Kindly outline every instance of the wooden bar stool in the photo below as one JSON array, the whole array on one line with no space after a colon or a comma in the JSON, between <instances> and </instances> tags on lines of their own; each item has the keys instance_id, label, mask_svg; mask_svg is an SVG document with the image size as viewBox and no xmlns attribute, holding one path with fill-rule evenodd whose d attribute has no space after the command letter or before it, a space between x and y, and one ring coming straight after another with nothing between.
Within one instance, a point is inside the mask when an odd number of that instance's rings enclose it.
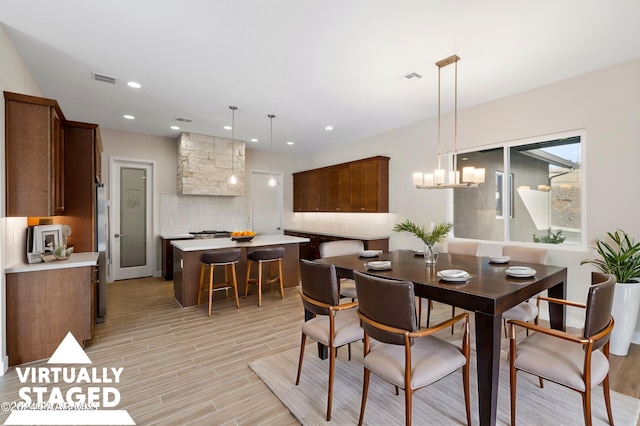
<instances>
[{"instance_id":1,"label":"wooden bar stool","mask_svg":"<svg viewBox=\"0 0 640 426\"><path fill-rule=\"evenodd\" d=\"M212 304L212 296L214 291L225 290L228 297L228 290L233 287L236 301L236 307L239 308L239 304L236 271L236 265L240 257L241 249L233 249L233 250L202 253L199 258L201 263L200 280L197 305L199 306L202 292L205 272L206 267L209 266L209 296L208 315L211 316ZM224 283L214 284L214 270L215 266L224 266L225 279ZM228 270L229 266L231 270L232 279L229 283L228 276Z\"/></svg>"},{"instance_id":2,"label":"wooden bar stool","mask_svg":"<svg viewBox=\"0 0 640 426\"><path fill-rule=\"evenodd\" d=\"M248 293L249 282L258 286L258 292L259 306L261 306L261 299L263 279L263 264L270 263L270 278L266 280L266 283L271 285L271 291L273 291L273 283L278 280L279 282L281 298L284 298L283 282L282 277L282 259L285 254L285 249L282 247L274 247L272 248L258 249L251 252L247 253L247 268L245 288L245 298ZM250 276L252 262L258 262L258 275L257 279ZM278 276L273 278L273 267L277 261L278 269Z\"/></svg>"}]
</instances>

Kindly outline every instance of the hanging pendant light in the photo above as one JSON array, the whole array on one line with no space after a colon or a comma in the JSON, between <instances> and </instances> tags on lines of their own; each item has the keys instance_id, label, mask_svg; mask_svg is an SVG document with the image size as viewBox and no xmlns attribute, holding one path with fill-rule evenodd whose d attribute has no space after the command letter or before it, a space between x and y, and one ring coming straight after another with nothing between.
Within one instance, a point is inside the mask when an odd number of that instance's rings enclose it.
<instances>
[{"instance_id":1,"label":"hanging pendant light","mask_svg":"<svg viewBox=\"0 0 640 426\"><path fill-rule=\"evenodd\" d=\"M234 136L235 126L235 111L237 110L237 106L229 106L232 112L232 150L231 154L232 170L231 175L229 179L229 184L233 185L237 184L237 178L234 172L234 166L235 162L234 158L235 150L235 140Z\"/></svg>"},{"instance_id":2,"label":"hanging pendant light","mask_svg":"<svg viewBox=\"0 0 640 426\"><path fill-rule=\"evenodd\" d=\"M270 120L270 152L272 152L273 148L273 118L275 118L275 114L268 114L268 116ZM268 183L268 185L273 187L277 185L277 181L274 177L272 172L271 174Z\"/></svg>"},{"instance_id":3,"label":"hanging pendant light","mask_svg":"<svg viewBox=\"0 0 640 426\"><path fill-rule=\"evenodd\" d=\"M485 173L485 168L464 167L462 171L462 180L460 174L457 168L457 69L457 64L460 59L457 55L453 55L435 63L438 68L438 101L437 124L438 168L431 173L425 174L419 172L413 173L413 182L417 189L437 189L477 187L480 183L484 183ZM441 69L451 64L455 64L454 115L454 147L452 155L453 164L452 171L449 172L448 183L445 179L446 173L441 164L442 155L440 150L441 130Z\"/></svg>"}]
</instances>

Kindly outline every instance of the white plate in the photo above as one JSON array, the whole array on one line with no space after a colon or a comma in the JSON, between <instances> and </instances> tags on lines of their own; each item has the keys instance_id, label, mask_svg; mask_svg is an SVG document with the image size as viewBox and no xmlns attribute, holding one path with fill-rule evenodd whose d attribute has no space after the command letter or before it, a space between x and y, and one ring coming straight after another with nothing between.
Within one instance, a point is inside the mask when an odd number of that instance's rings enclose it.
<instances>
[{"instance_id":1,"label":"white plate","mask_svg":"<svg viewBox=\"0 0 640 426\"><path fill-rule=\"evenodd\" d=\"M368 258L371 257L375 257L381 254L382 252L382 250L364 250L359 252L359 256L362 257Z\"/></svg>"},{"instance_id":2,"label":"white plate","mask_svg":"<svg viewBox=\"0 0 640 426\"><path fill-rule=\"evenodd\" d=\"M506 270L507 274L514 277L530 277L535 275L536 271L537 270L527 267L520 267L514 266L516 267L511 267Z\"/></svg>"},{"instance_id":3,"label":"white plate","mask_svg":"<svg viewBox=\"0 0 640 426\"><path fill-rule=\"evenodd\" d=\"M491 263L498 263L496 264L508 263L510 259L510 257L508 256L498 256L494 257L491 257L489 258Z\"/></svg>"},{"instance_id":4,"label":"white plate","mask_svg":"<svg viewBox=\"0 0 640 426\"><path fill-rule=\"evenodd\" d=\"M466 271L462 270L454 269L445 269L447 270L442 270L437 272L437 275L441 277L456 278L461 278L469 275Z\"/></svg>"},{"instance_id":5,"label":"white plate","mask_svg":"<svg viewBox=\"0 0 640 426\"><path fill-rule=\"evenodd\" d=\"M391 268L391 261L370 261L365 264L369 269L378 270L386 270Z\"/></svg>"},{"instance_id":6,"label":"white plate","mask_svg":"<svg viewBox=\"0 0 640 426\"><path fill-rule=\"evenodd\" d=\"M458 282L456 283L464 282L468 281L471 277L472 276L464 271L461 271L466 275L457 276L453 276L443 275L442 272L444 271L438 271L436 275L442 280L448 282Z\"/></svg>"}]
</instances>

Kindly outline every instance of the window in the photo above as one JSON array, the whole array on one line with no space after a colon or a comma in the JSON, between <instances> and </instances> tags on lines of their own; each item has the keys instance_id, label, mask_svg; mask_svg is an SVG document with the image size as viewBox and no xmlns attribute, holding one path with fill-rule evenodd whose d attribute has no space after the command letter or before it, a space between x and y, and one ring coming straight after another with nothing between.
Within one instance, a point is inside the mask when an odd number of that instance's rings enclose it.
<instances>
[{"instance_id":1,"label":"window","mask_svg":"<svg viewBox=\"0 0 640 426\"><path fill-rule=\"evenodd\" d=\"M485 168L485 183L476 188L457 188L453 190L454 236L459 237L495 241L512 241L563 244L582 244L582 189L581 168L582 136L573 134L562 137L513 142L502 146L457 155L457 163L460 169L466 165Z\"/></svg>"}]
</instances>

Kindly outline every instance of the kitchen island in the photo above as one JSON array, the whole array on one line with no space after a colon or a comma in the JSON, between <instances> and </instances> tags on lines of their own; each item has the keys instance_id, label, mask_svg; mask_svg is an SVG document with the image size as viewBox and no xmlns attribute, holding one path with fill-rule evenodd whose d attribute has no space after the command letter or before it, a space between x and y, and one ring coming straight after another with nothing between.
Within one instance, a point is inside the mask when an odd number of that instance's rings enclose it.
<instances>
[{"instance_id":1,"label":"kitchen island","mask_svg":"<svg viewBox=\"0 0 640 426\"><path fill-rule=\"evenodd\" d=\"M196 306L197 302L200 276L200 264L199 257L202 253L212 251L222 251L234 248L241 248L240 258L236 266L239 295L243 295L246 276L247 259L246 258L247 252L255 249L281 246L285 248L285 255L282 261L284 287L294 287L299 285L299 244L310 241L308 239L284 235L256 235L252 241L246 242L236 242L229 238L200 239L186 240L176 240L171 242L173 249L173 266L174 294L177 301L184 307ZM221 282L224 278L223 273L216 273L216 282ZM250 286L250 291L257 291L256 286Z\"/></svg>"}]
</instances>

